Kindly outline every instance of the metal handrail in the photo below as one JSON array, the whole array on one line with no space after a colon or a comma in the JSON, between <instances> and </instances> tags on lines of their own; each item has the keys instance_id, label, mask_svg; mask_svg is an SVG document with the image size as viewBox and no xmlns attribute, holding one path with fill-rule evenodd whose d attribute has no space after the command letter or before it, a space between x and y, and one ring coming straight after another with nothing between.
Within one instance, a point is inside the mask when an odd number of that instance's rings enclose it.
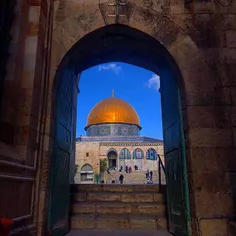
<instances>
[{"instance_id":1,"label":"metal handrail","mask_svg":"<svg viewBox=\"0 0 236 236\"><path fill-rule=\"evenodd\" d=\"M159 154L157 154L159 162L158 163L158 168L159 182L159 187L161 188L162 185L161 184L162 177L161 176L161 166L166 177L166 172L165 167L163 163Z\"/></svg>"}]
</instances>

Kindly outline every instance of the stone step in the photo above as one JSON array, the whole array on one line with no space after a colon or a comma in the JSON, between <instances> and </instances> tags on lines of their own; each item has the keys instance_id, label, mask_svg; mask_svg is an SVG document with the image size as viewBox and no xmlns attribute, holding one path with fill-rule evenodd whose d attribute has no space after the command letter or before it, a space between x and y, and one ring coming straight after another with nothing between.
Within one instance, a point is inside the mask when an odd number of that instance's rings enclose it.
<instances>
[{"instance_id":1,"label":"stone step","mask_svg":"<svg viewBox=\"0 0 236 236\"><path fill-rule=\"evenodd\" d=\"M174 236L171 234L166 230L160 230L156 229L152 230L148 229L121 229L123 230L115 229L80 229L76 230L72 230L65 236L112 236L148 236Z\"/></svg>"},{"instance_id":2,"label":"stone step","mask_svg":"<svg viewBox=\"0 0 236 236\"><path fill-rule=\"evenodd\" d=\"M166 229L167 227L167 222L166 218L161 218L153 216L141 216L131 215L127 216L107 215L82 214L78 215L72 216L71 221L71 229L95 229L93 228L102 229L150 229L148 230L155 229Z\"/></svg>"},{"instance_id":3,"label":"stone step","mask_svg":"<svg viewBox=\"0 0 236 236\"><path fill-rule=\"evenodd\" d=\"M111 184L105 184L107 185L101 184L83 184L77 185L79 184L73 184L71 187L71 189L72 193L85 192L103 192L101 191L110 192L153 192L157 193L161 190L160 189L159 185L129 185Z\"/></svg>"},{"instance_id":4,"label":"stone step","mask_svg":"<svg viewBox=\"0 0 236 236\"><path fill-rule=\"evenodd\" d=\"M85 213L92 214L92 213L97 214L140 214L144 215L144 214L160 216L161 217L165 217L166 215L166 209L165 205L152 203L122 203L124 202L119 203L115 202L111 203L97 202L78 202L80 203L73 204L72 207L72 213L75 214Z\"/></svg>"},{"instance_id":5,"label":"stone step","mask_svg":"<svg viewBox=\"0 0 236 236\"><path fill-rule=\"evenodd\" d=\"M73 194L72 197L72 202L86 202L84 201L91 202L128 202L133 203L138 202L136 203L144 202L148 203L152 202L159 203L165 203L165 199L163 194L157 193L132 193L127 192L125 193L120 192L116 193L104 192L83 192L81 193Z\"/></svg>"}]
</instances>

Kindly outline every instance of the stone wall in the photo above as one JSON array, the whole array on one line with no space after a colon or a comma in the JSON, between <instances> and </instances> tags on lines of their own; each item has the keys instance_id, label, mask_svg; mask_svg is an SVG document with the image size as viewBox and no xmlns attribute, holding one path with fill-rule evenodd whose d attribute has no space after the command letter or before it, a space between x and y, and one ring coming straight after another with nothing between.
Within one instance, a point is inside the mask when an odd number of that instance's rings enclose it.
<instances>
[{"instance_id":1,"label":"stone wall","mask_svg":"<svg viewBox=\"0 0 236 236\"><path fill-rule=\"evenodd\" d=\"M16 235L35 235L37 231L37 221L41 225L42 220L39 215L37 209L39 205L39 199L41 194L39 190L39 182L42 176L41 168L37 154L39 150L38 135L39 108L41 101L42 81L43 67L45 63L44 58L49 53L43 50L48 46L49 38L46 37L46 32L50 24L48 24L50 17L48 13L49 7L43 0L44 8L43 10L39 1L17 1L14 11L13 25L11 29L11 43L9 51L9 58L7 62L7 72L4 82L3 94L0 106L0 179L1 192L0 199L1 204L0 209L0 213L1 217L7 217L14 220L14 224L12 228ZM13 188L17 191L17 195L12 193ZM44 153L47 157L48 150ZM42 228L40 227L39 234Z\"/></svg>"},{"instance_id":2,"label":"stone wall","mask_svg":"<svg viewBox=\"0 0 236 236\"><path fill-rule=\"evenodd\" d=\"M76 148L75 163L79 165L78 169L79 173L84 164L90 164L93 168L94 173L100 173L100 155L99 148L100 150L99 143L100 142L87 142L89 143L83 142L77 142L76 144ZM87 152L89 156L86 156Z\"/></svg>"}]
</instances>

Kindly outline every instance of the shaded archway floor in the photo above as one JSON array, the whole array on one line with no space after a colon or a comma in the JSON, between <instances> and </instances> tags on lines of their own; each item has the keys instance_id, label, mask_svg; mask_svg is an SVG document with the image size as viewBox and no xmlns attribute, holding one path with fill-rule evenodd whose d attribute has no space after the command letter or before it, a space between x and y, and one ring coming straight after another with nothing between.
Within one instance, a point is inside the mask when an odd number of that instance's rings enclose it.
<instances>
[{"instance_id":1,"label":"shaded archway floor","mask_svg":"<svg viewBox=\"0 0 236 236\"><path fill-rule=\"evenodd\" d=\"M83 230L73 230L65 236L148 236L170 236L173 235L167 232L168 231L158 230L111 230L87 229L86 230L82 229Z\"/></svg>"}]
</instances>

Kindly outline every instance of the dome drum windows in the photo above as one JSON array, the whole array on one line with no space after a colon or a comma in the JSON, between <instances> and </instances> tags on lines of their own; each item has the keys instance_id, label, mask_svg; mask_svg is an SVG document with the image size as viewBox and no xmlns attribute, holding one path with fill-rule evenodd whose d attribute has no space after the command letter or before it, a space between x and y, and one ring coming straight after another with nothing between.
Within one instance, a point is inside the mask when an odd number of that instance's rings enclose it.
<instances>
[{"instance_id":1,"label":"dome drum windows","mask_svg":"<svg viewBox=\"0 0 236 236\"><path fill-rule=\"evenodd\" d=\"M87 128L87 136L138 136L139 134L139 127L134 125L128 124L120 124L117 123L113 124L103 124L91 125L91 126Z\"/></svg>"}]
</instances>

